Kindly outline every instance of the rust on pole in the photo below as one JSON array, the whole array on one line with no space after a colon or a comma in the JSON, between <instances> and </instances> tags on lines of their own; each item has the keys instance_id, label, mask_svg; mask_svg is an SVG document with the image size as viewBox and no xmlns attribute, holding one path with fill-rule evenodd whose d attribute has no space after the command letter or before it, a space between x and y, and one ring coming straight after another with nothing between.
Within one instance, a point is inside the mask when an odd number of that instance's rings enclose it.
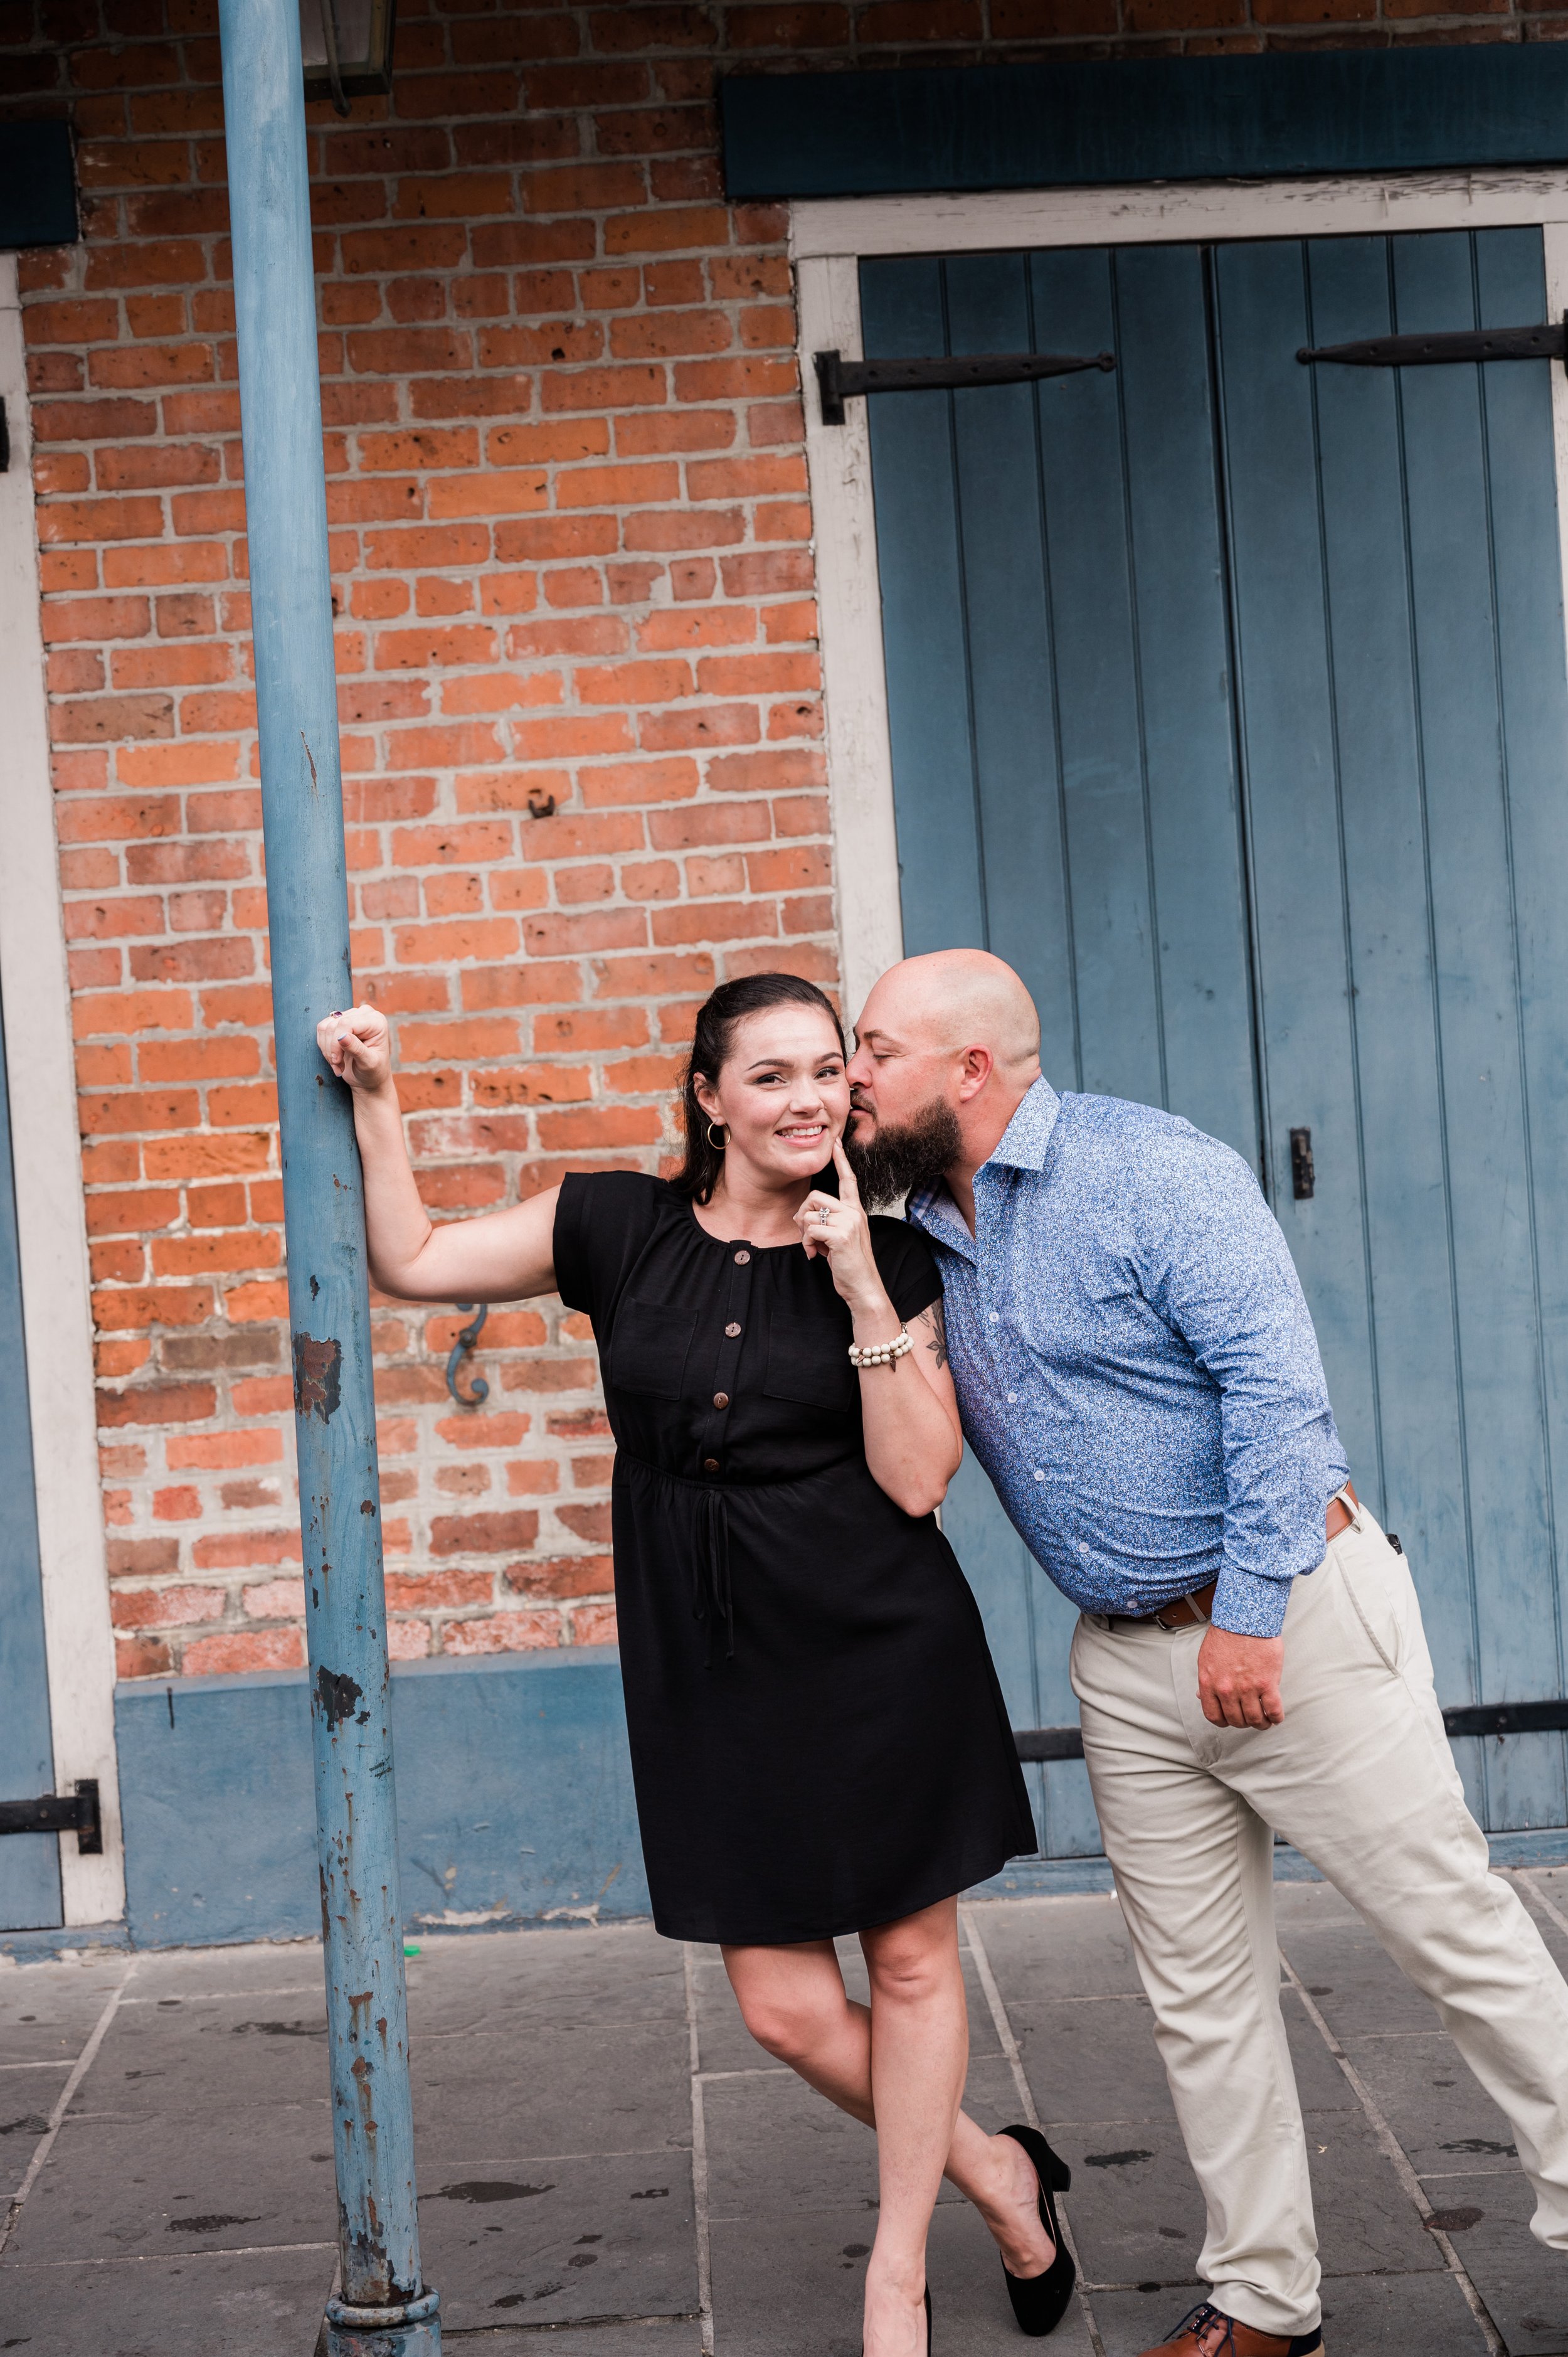
<instances>
[{"instance_id":1,"label":"rust on pole","mask_svg":"<svg viewBox=\"0 0 1568 2357\"><path fill-rule=\"evenodd\" d=\"M361 1174L348 1091L331 1075L314 1045L317 1019L352 1000L298 0L220 0L281 1135L341 2273L322 2327L323 2357L432 2357L440 2341L437 2295L424 2284L418 2244Z\"/></svg>"}]
</instances>

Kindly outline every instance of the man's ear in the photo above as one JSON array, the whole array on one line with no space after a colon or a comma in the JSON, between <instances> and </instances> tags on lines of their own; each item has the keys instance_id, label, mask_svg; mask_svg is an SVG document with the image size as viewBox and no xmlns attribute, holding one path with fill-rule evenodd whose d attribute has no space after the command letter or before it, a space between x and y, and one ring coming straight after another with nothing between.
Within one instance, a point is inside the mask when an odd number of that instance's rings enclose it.
<instances>
[{"instance_id":1,"label":"man's ear","mask_svg":"<svg viewBox=\"0 0 1568 2357\"><path fill-rule=\"evenodd\" d=\"M960 1104L969 1103L982 1092L995 1066L995 1057L989 1049L978 1046L966 1049L961 1055L959 1096Z\"/></svg>"}]
</instances>

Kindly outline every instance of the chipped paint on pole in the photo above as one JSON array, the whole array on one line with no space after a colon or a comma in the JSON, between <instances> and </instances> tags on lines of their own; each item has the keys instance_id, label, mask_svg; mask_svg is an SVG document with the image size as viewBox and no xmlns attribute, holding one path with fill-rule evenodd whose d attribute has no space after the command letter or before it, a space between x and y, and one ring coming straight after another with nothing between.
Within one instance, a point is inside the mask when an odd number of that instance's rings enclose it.
<instances>
[{"instance_id":1,"label":"chipped paint on pole","mask_svg":"<svg viewBox=\"0 0 1568 2357\"><path fill-rule=\"evenodd\" d=\"M221 38L281 1133L341 2266L338 2295L328 2303L321 2344L328 2357L430 2357L440 2347L436 2294L426 2290L419 2266L362 1187L348 1092L331 1075L314 1045L319 1018L352 999L316 323L297 0L220 0Z\"/></svg>"}]
</instances>

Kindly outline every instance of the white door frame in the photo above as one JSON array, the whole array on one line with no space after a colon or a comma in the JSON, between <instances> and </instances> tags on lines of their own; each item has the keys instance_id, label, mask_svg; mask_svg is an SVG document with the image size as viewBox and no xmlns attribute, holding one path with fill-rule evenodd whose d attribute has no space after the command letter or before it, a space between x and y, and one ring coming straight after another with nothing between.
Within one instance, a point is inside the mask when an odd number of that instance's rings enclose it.
<instances>
[{"instance_id":1,"label":"white door frame","mask_svg":"<svg viewBox=\"0 0 1568 2357\"><path fill-rule=\"evenodd\" d=\"M853 1020L876 976L903 953L894 803L866 403L850 402L844 426L823 426L812 361L817 350L836 349L846 358L863 358L857 264L862 256L1415 231L1537 225L1542 227L1549 317L1568 312L1568 171L1558 168L1106 188L797 201L790 209L790 252L797 270L799 346L814 533L844 1010ZM1560 533L1568 604L1568 371L1554 363L1552 377Z\"/></svg>"},{"instance_id":2,"label":"white door frame","mask_svg":"<svg viewBox=\"0 0 1568 2357\"><path fill-rule=\"evenodd\" d=\"M0 253L0 386L10 437L10 467L0 478L0 712L5 715L0 766L0 966L53 1747L56 1792L70 1793L78 1779L97 1778L103 1818L103 1855L81 1857L71 1835L59 1836L64 1923L69 1927L113 1923L124 1914L124 1877L113 1718L114 1663L97 1448L90 1281L72 1048L71 1017L49 768L30 422L15 253Z\"/></svg>"}]
</instances>

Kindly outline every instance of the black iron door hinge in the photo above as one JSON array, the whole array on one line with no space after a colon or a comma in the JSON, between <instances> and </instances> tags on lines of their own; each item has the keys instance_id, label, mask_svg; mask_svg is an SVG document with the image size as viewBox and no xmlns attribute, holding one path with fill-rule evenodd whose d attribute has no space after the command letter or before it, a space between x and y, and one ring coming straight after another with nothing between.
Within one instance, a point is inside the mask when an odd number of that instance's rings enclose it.
<instances>
[{"instance_id":1,"label":"black iron door hinge","mask_svg":"<svg viewBox=\"0 0 1568 2357\"><path fill-rule=\"evenodd\" d=\"M1112 371L1116 357L1107 350L1092 355L1037 353L966 355L932 358L845 361L837 350L818 351L814 357L823 424L843 425L845 400L873 393L959 389L1032 382L1088 370Z\"/></svg>"},{"instance_id":2,"label":"black iron door hinge","mask_svg":"<svg viewBox=\"0 0 1568 2357\"><path fill-rule=\"evenodd\" d=\"M1326 362L1360 367L1404 366L1495 361L1561 359L1568 368L1568 317L1563 322L1507 328L1389 335L1327 347L1298 349L1297 360L1304 364Z\"/></svg>"},{"instance_id":3,"label":"black iron door hinge","mask_svg":"<svg viewBox=\"0 0 1568 2357\"><path fill-rule=\"evenodd\" d=\"M1450 1738L1471 1737L1496 1738L1527 1733L1568 1731L1568 1700L1553 1699L1499 1705L1455 1706L1443 1711L1444 1728ZM1084 1755L1080 1728L1064 1726L1013 1731L1016 1756L1022 1762L1046 1762L1081 1759Z\"/></svg>"},{"instance_id":4,"label":"black iron door hinge","mask_svg":"<svg viewBox=\"0 0 1568 2357\"><path fill-rule=\"evenodd\" d=\"M71 1795L45 1795L27 1800L0 1802L0 1835L73 1832L77 1835L79 1855L102 1855L103 1850L99 1783L95 1779L79 1780Z\"/></svg>"}]
</instances>

